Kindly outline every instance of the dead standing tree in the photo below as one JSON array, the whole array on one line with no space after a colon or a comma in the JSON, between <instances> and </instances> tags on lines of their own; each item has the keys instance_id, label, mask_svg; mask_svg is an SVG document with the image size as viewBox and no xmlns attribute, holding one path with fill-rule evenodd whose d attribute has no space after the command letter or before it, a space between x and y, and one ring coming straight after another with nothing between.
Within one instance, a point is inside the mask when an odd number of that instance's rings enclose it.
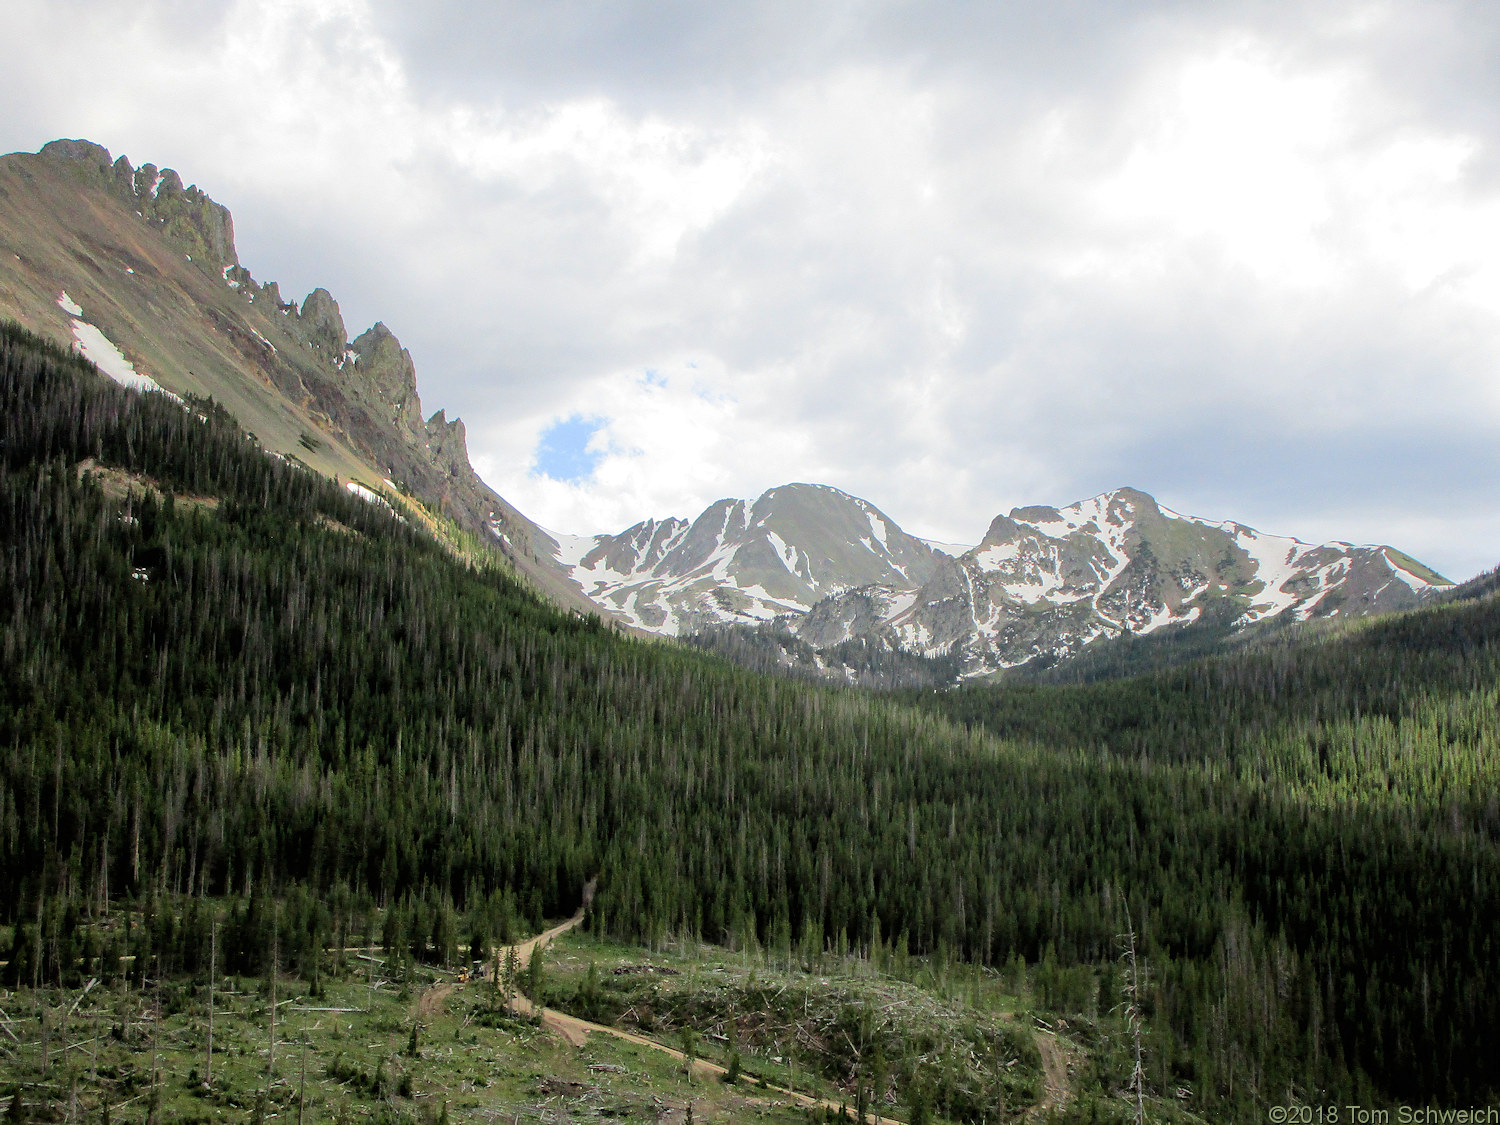
<instances>
[{"instance_id":1,"label":"dead standing tree","mask_svg":"<svg viewBox=\"0 0 1500 1125\"><path fill-rule=\"evenodd\" d=\"M1143 1026L1140 1005L1145 970L1141 967L1137 954L1136 935L1127 903L1125 907L1126 929L1119 937L1123 948L1121 957L1126 969L1122 990L1125 998L1124 1011L1127 1028L1132 1041L1133 1063L1129 1089L1135 1098L1135 1125L1145 1125L1144 1096L1145 1076L1143 1042Z\"/></svg>"}]
</instances>

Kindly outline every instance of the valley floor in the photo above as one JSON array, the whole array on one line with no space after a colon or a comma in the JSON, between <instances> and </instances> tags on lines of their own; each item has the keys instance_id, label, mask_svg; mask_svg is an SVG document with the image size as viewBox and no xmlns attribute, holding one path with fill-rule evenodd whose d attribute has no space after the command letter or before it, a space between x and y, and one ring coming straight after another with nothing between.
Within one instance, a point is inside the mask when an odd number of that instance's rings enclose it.
<instances>
[{"instance_id":1,"label":"valley floor","mask_svg":"<svg viewBox=\"0 0 1500 1125\"><path fill-rule=\"evenodd\" d=\"M803 1114L773 1099L698 1077L689 1082L678 1059L639 1042L599 1035L578 1047L537 1020L495 1009L489 983L457 983L455 974L434 973L427 984L407 989L382 981L379 965L366 977L326 983L314 997L300 983L282 982L292 995L277 1001L275 1062L270 1066L270 998L265 980L229 978L229 988L215 993L212 1082L207 1082L208 990L174 981L143 989L95 987L79 1004L78 990L21 990L5 996L0 1071L8 1099L20 1097L24 1119L48 1121L183 1122L266 1120L418 1122L555 1122L589 1119L682 1122L691 1104L695 1121L803 1121Z\"/></svg>"},{"instance_id":2,"label":"valley floor","mask_svg":"<svg viewBox=\"0 0 1500 1125\"><path fill-rule=\"evenodd\" d=\"M893 976L856 957L735 952L688 942L650 951L577 931L581 913L508 950L472 973L387 959L379 946L353 948L327 958L338 970L312 983L292 977L222 976L210 996L207 979L137 977L79 988L17 988L0 998L0 1091L14 1120L73 1122L355 1121L398 1122L558 1122L606 1119L660 1122L822 1121L870 1102L865 1119L875 1125L949 1120L945 1107L970 1120L1058 1120L1077 1094L1087 1046L1064 1021L1044 1022L993 973L913 959ZM904 1053L930 1069L931 1105L898 1100L895 1074ZM956 1108L977 1094L993 1100L981 1117ZM1120 1098L1113 1096L1104 1118L1118 1119Z\"/></svg>"}]
</instances>

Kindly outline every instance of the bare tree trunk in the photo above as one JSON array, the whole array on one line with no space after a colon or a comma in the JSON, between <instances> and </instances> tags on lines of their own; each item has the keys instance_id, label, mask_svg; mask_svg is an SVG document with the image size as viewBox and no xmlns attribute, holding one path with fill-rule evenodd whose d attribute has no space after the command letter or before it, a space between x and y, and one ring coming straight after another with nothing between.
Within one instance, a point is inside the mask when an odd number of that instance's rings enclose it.
<instances>
[{"instance_id":1,"label":"bare tree trunk","mask_svg":"<svg viewBox=\"0 0 1500 1125\"><path fill-rule=\"evenodd\" d=\"M211 932L211 953L209 971L208 1016L207 1045L204 1086L211 1089L212 1079L214 1012L214 1000L216 980L216 955L218 922L215 918Z\"/></svg>"},{"instance_id":2,"label":"bare tree trunk","mask_svg":"<svg viewBox=\"0 0 1500 1125\"><path fill-rule=\"evenodd\" d=\"M159 1079L159 1060L158 1041L161 1016L160 990L161 986L161 977L160 954L156 958L156 981L152 1038L151 1093L148 1105L147 1125L155 1125L159 1099L158 1083Z\"/></svg>"},{"instance_id":3,"label":"bare tree trunk","mask_svg":"<svg viewBox=\"0 0 1500 1125\"><path fill-rule=\"evenodd\" d=\"M1127 930L1123 937L1126 946L1123 956L1128 968L1124 989L1127 1001L1125 1009L1127 1025L1132 1037L1134 1058L1130 1086L1135 1098L1135 1125L1145 1125L1144 1096L1144 1083L1145 1079L1142 1038L1143 1031L1139 1004L1141 988L1141 973L1137 958L1136 938L1127 903L1126 910Z\"/></svg>"},{"instance_id":4,"label":"bare tree trunk","mask_svg":"<svg viewBox=\"0 0 1500 1125\"><path fill-rule=\"evenodd\" d=\"M33 961L33 978L32 987L34 996L38 995L43 945L43 894L39 891L37 905L36 941L32 951Z\"/></svg>"},{"instance_id":5,"label":"bare tree trunk","mask_svg":"<svg viewBox=\"0 0 1500 1125\"><path fill-rule=\"evenodd\" d=\"M276 1027L276 1007L277 979L279 972L279 909L274 909L273 914L273 954L270 976L269 1049L266 1088L266 1098L268 1103L275 1073Z\"/></svg>"}]
</instances>

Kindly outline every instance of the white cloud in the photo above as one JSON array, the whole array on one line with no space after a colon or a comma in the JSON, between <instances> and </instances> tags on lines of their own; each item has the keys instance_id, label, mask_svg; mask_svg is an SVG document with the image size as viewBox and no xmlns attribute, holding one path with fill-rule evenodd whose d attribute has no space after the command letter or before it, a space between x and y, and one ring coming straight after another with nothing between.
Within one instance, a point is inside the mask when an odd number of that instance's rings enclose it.
<instances>
[{"instance_id":1,"label":"white cloud","mask_svg":"<svg viewBox=\"0 0 1500 1125\"><path fill-rule=\"evenodd\" d=\"M773 5L755 13L685 12L682 27L588 26L520 9L451 9L452 27L346 0L229 4L210 22L188 8L19 0L0 17L8 41L29 43L0 97L0 138L30 149L56 135L86 135L140 160L172 165L232 207L246 264L290 293L327 285L354 329L383 318L416 356L424 403L465 416L477 467L522 510L557 530L610 530L794 479L823 480L867 497L916 532L974 540L996 512L1022 502L1062 502L1128 482L1214 516L1261 519L1281 533L1375 539L1378 520L1419 538L1430 562L1459 572L1500 551L1500 532L1474 514L1500 418L1500 194L1495 123L1481 85L1442 78L1486 72L1463 6L1410 3L1114 9L1063 36L1053 17L997 5L988 27L957 5L913 23L878 4L855 5L819 29ZM527 471L540 434L573 414L606 419L591 484L559 485ZM1440 13L1453 29L1409 42Z\"/></svg>"},{"instance_id":2,"label":"white cloud","mask_svg":"<svg viewBox=\"0 0 1500 1125\"><path fill-rule=\"evenodd\" d=\"M695 516L713 500L734 494L744 481L763 474L769 465L805 463L809 457L804 433L775 426L774 387L785 380L774 372L745 385L753 392L748 402L734 396L728 374L711 356L675 360L659 368L609 372L581 386L575 396L555 414L516 419L482 436L485 448L506 450L508 454L476 456L476 469L525 512L547 512L536 518L555 531L620 530L647 516ZM533 449L540 434L562 417L587 411L601 422L588 447L600 456L589 481L561 482L536 473L527 451Z\"/></svg>"},{"instance_id":3,"label":"white cloud","mask_svg":"<svg viewBox=\"0 0 1500 1125\"><path fill-rule=\"evenodd\" d=\"M710 133L654 116L634 122L603 98L588 98L524 115L480 114L465 105L453 108L441 143L447 157L477 180L542 197L571 175L581 176L589 193L615 221L629 226L643 264L671 258L683 236L706 228L725 211L766 161L765 142L753 129L724 129Z\"/></svg>"}]
</instances>

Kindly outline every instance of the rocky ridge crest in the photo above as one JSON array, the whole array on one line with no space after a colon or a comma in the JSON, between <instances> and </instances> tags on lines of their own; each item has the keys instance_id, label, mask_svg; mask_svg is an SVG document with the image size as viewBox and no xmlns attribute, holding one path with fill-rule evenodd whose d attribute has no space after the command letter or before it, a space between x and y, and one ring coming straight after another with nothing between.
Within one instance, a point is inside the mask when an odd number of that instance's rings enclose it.
<instances>
[{"instance_id":1,"label":"rocky ridge crest","mask_svg":"<svg viewBox=\"0 0 1500 1125\"><path fill-rule=\"evenodd\" d=\"M588 595L646 629L682 636L730 626L789 634L819 654L853 642L875 642L902 653L953 662L965 676L985 675L1024 665L1046 666L1067 659L1097 640L1228 619L1239 629L1267 620L1360 616L1412 607L1450 585L1441 576L1390 546L1318 545L1264 534L1239 523L1208 521L1172 512L1138 489L1122 488L1061 508L1029 505L994 517L981 543L952 555L913 538L867 502L824 486L790 485L770 490L755 501L719 500L690 524L682 520L646 521L618 535L566 539L558 553Z\"/></svg>"},{"instance_id":2,"label":"rocky ridge crest","mask_svg":"<svg viewBox=\"0 0 1500 1125\"><path fill-rule=\"evenodd\" d=\"M175 393L211 394L237 413L268 447L374 489L397 487L445 514L505 554L550 597L580 611L594 610L552 562L552 540L480 480L469 463L464 423L440 410L424 418L414 360L390 329L379 321L350 341L337 301L326 289L316 288L298 304L284 297L275 281L260 283L239 260L231 212L171 169L132 162L89 140L67 139L46 144L39 153L0 156L0 246L13 252L0 256L0 314L71 346L69 321L57 308L62 294L87 310L88 324L104 334L140 371Z\"/></svg>"}]
</instances>

